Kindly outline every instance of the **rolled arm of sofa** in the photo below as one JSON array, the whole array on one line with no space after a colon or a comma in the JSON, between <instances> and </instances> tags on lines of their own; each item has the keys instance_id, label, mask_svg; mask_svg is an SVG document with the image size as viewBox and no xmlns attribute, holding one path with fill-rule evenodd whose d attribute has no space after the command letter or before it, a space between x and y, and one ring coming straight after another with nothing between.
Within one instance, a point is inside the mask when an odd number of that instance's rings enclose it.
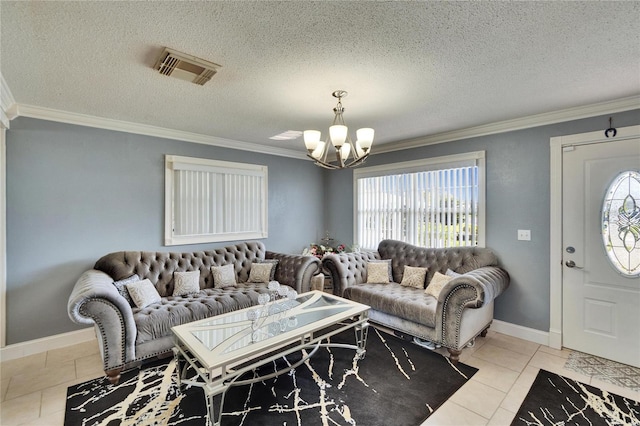
<instances>
[{"instance_id":1,"label":"rolled arm of sofa","mask_svg":"<svg viewBox=\"0 0 640 426\"><path fill-rule=\"evenodd\" d=\"M278 264L275 279L282 284L285 284L293 288L299 293L308 292L311 287L311 281L312 277L321 271L321 265L320 260L313 256L309 256L279 253L275 252L267 251L265 255L265 259L278 259Z\"/></svg>"},{"instance_id":2,"label":"rolled arm of sofa","mask_svg":"<svg viewBox=\"0 0 640 426\"><path fill-rule=\"evenodd\" d=\"M106 273L96 270L89 270L82 274L76 283L68 301L68 313L71 320L80 324L92 324L96 327L105 370L121 367L131 360L135 358L135 341L137 330L133 317L132 309L129 304L118 292L113 283L113 279Z\"/></svg>"},{"instance_id":3,"label":"rolled arm of sofa","mask_svg":"<svg viewBox=\"0 0 640 426\"><path fill-rule=\"evenodd\" d=\"M473 270L451 280L443 287L438 297L438 303L436 309L436 318L440 318L442 322L442 334L441 338L447 347L454 347L458 345L458 335L460 328L460 321L464 309L475 309L489 304L509 286L509 274L499 267L489 266Z\"/></svg>"},{"instance_id":4,"label":"rolled arm of sofa","mask_svg":"<svg viewBox=\"0 0 640 426\"><path fill-rule=\"evenodd\" d=\"M349 253L331 254L325 255L322 261L323 268L328 271L333 283L333 291L335 295L341 296L346 288L355 284L366 282L367 263L371 260L379 260L381 256L376 252L358 252L356 253Z\"/></svg>"}]
</instances>

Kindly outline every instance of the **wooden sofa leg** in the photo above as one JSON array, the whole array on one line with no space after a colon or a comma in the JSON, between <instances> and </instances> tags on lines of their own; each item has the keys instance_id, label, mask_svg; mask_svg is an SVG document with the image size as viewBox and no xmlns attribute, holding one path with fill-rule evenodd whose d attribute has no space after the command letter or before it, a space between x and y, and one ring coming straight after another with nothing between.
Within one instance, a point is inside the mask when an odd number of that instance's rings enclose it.
<instances>
[{"instance_id":1,"label":"wooden sofa leg","mask_svg":"<svg viewBox=\"0 0 640 426\"><path fill-rule=\"evenodd\" d=\"M457 364L459 360L459 357L462 351L449 348L447 348L448 351L450 355L449 358L452 364Z\"/></svg>"},{"instance_id":2,"label":"wooden sofa leg","mask_svg":"<svg viewBox=\"0 0 640 426\"><path fill-rule=\"evenodd\" d=\"M488 332L489 326L483 330L480 334L480 336L484 338L485 337L486 337Z\"/></svg>"},{"instance_id":3,"label":"wooden sofa leg","mask_svg":"<svg viewBox=\"0 0 640 426\"><path fill-rule=\"evenodd\" d=\"M117 385L119 382L121 376L122 368L116 368L118 369L106 370L105 369L105 373L109 381L112 385Z\"/></svg>"}]
</instances>

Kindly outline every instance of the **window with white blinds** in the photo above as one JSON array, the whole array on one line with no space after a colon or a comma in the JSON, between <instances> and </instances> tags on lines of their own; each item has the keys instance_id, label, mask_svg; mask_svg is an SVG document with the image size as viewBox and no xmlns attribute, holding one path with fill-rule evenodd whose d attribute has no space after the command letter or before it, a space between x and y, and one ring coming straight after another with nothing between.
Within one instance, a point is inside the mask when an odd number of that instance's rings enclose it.
<instances>
[{"instance_id":1,"label":"window with white blinds","mask_svg":"<svg viewBox=\"0 0 640 426\"><path fill-rule=\"evenodd\" d=\"M382 239L395 239L419 246L437 248L463 246L484 246L485 176L485 158L484 151L358 169L354 171L355 193L355 241L362 249L376 249Z\"/></svg>"},{"instance_id":2,"label":"window with white blinds","mask_svg":"<svg viewBox=\"0 0 640 426\"><path fill-rule=\"evenodd\" d=\"M165 159L165 245L174 245L267 238L267 166L167 155Z\"/></svg>"}]
</instances>

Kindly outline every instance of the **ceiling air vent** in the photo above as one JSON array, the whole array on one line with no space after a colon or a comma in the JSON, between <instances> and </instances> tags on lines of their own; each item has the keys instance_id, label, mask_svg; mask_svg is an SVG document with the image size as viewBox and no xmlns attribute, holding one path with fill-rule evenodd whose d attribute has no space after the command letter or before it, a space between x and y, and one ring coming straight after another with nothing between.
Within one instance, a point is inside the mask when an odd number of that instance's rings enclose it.
<instances>
[{"instance_id":1,"label":"ceiling air vent","mask_svg":"<svg viewBox=\"0 0 640 426\"><path fill-rule=\"evenodd\" d=\"M184 80L192 82L199 85L203 85L209 81L217 72L220 65L165 47L154 67L154 69L158 70L161 74L178 78Z\"/></svg>"}]
</instances>

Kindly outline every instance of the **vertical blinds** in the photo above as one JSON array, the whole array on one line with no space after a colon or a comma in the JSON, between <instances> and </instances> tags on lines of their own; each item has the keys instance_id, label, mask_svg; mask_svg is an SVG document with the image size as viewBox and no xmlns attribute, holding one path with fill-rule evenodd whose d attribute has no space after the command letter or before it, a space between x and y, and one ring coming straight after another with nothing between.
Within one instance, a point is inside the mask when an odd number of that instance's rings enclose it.
<instances>
[{"instance_id":1,"label":"vertical blinds","mask_svg":"<svg viewBox=\"0 0 640 426\"><path fill-rule=\"evenodd\" d=\"M478 245L478 231L479 174L477 165L466 166L417 172L392 174L357 179L357 215L356 220L358 243L364 249L375 249L382 239L396 239L420 246L433 248Z\"/></svg>"},{"instance_id":2,"label":"vertical blinds","mask_svg":"<svg viewBox=\"0 0 640 426\"><path fill-rule=\"evenodd\" d=\"M252 176L184 170L176 170L174 192L175 207L174 236L213 234L235 232L259 232L261 228L262 179L258 176Z\"/></svg>"},{"instance_id":3,"label":"vertical blinds","mask_svg":"<svg viewBox=\"0 0 640 426\"><path fill-rule=\"evenodd\" d=\"M167 192L172 200L170 210L171 219L169 231L171 235L166 240L166 244L181 244L190 242L221 241L228 241L245 238L264 238L266 234L266 167L256 166L235 168L232 163L211 161L213 164L202 164L205 160L201 160L197 163L190 163L182 156L178 162L175 156L171 158L175 161L168 162L167 170L170 187Z\"/></svg>"}]
</instances>

